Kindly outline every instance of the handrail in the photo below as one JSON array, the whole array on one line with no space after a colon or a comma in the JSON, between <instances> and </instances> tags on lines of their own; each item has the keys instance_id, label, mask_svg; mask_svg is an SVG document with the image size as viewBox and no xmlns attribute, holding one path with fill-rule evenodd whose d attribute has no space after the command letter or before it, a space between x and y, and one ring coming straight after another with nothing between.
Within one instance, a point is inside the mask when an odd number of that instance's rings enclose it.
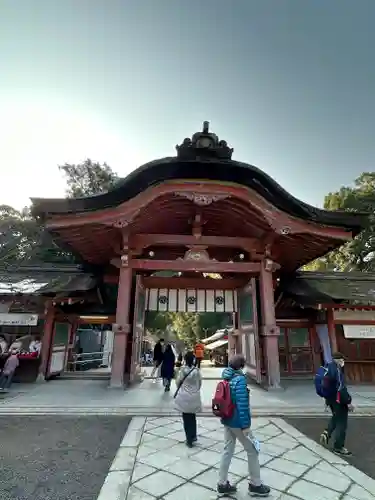
<instances>
[{"instance_id":1,"label":"handrail","mask_svg":"<svg viewBox=\"0 0 375 500\"><path fill-rule=\"evenodd\" d=\"M74 367L78 365L83 365L89 363L100 361L102 361L105 356L105 355L109 355L108 364L112 363L111 362L112 352L107 350L105 351L100 351L84 353L77 353L73 354L72 359L68 360L67 363L68 366L72 366ZM81 358L86 356L90 356L90 358L88 359L83 359Z\"/></svg>"}]
</instances>

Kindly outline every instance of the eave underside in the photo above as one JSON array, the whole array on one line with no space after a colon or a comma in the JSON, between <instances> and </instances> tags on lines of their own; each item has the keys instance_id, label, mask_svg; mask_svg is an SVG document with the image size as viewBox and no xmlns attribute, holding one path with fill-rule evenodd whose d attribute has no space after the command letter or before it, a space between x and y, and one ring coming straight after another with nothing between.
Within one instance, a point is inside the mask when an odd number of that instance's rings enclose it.
<instances>
[{"instance_id":1,"label":"eave underside","mask_svg":"<svg viewBox=\"0 0 375 500\"><path fill-rule=\"evenodd\" d=\"M93 222L86 224L53 228L53 235L57 242L68 246L81 256L83 260L98 265L105 265L121 254L123 233L127 233L128 241L131 248L132 237L139 235L181 235L192 236L194 229L194 221L199 217L202 235L209 237L247 238L257 242L252 249L245 249L241 245L225 248L218 245L207 248L210 258L223 262L238 259L238 255L243 253L247 261L254 259L254 255L263 252L267 241L272 241L272 257L287 272L293 271L342 244L343 240L334 236L318 235L312 236L309 232L298 234L276 234L269 213L267 217L251 204L239 199L229 197L204 206L197 206L192 200L169 194L156 198L138 212L132 220L121 227L115 227L116 221L103 223ZM187 249L186 245L150 245L146 248L134 249L137 258L145 258L152 252L156 259L167 260L182 259ZM198 236L195 243L199 244Z\"/></svg>"}]
</instances>

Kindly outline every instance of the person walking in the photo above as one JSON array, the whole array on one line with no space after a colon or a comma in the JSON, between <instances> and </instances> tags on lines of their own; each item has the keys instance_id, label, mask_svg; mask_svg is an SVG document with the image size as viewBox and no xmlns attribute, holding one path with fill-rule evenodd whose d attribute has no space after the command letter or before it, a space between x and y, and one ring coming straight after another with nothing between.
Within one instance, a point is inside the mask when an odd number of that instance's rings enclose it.
<instances>
[{"instance_id":1,"label":"person walking","mask_svg":"<svg viewBox=\"0 0 375 500\"><path fill-rule=\"evenodd\" d=\"M153 362L154 366L152 371L151 374L151 379L152 377L154 383L156 383L159 375L159 370L163 360L164 340L165 339L159 339L155 345L154 347L153 354Z\"/></svg>"},{"instance_id":2,"label":"person walking","mask_svg":"<svg viewBox=\"0 0 375 500\"><path fill-rule=\"evenodd\" d=\"M330 440L335 433L335 438L333 446L333 450L336 454L349 457L352 453L345 447L345 443L348 424L348 413L353 411L352 398L348 391L345 380L344 371L344 367L345 361L344 356L340 353L335 353L332 357L332 362L326 365L326 377L329 388L325 399L326 405L330 408L332 415L326 430L320 435L320 443L325 446L328 446Z\"/></svg>"},{"instance_id":3,"label":"person walking","mask_svg":"<svg viewBox=\"0 0 375 500\"><path fill-rule=\"evenodd\" d=\"M15 371L19 365L18 352L13 350L10 355L7 359L3 368L0 378L0 390L6 390L10 388L14 375Z\"/></svg>"},{"instance_id":4,"label":"person walking","mask_svg":"<svg viewBox=\"0 0 375 500\"><path fill-rule=\"evenodd\" d=\"M163 384L166 392L170 392L171 381L174 377L175 365L175 355L171 345L169 343L165 349L163 356L163 360L161 366L161 376L163 380Z\"/></svg>"},{"instance_id":5,"label":"person walking","mask_svg":"<svg viewBox=\"0 0 375 500\"><path fill-rule=\"evenodd\" d=\"M204 356L204 352L205 348L204 344L198 341L196 345L195 346L194 352L196 361L196 364L197 368L200 368L202 360L203 360Z\"/></svg>"},{"instance_id":6,"label":"person walking","mask_svg":"<svg viewBox=\"0 0 375 500\"><path fill-rule=\"evenodd\" d=\"M228 418L222 418L221 421L224 427L224 449L220 464L219 477L217 488L218 493L222 495L227 495L234 494L238 489L228 481L228 473L231 461L234 454L237 440L240 442L247 454L249 477L249 492L250 496L263 497L268 497L270 493L270 488L262 483L260 474L259 453L259 444L251 432L251 417L249 403L249 392L247 388L247 381L243 370L245 366L245 359L243 355L234 355L229 361L229 366L223 370L222 379L229 382L230 394L231 400L234 407L232 416Z\"/></svg>"},{"instance_id":7,"label":"person walking","mask_svg":"<svg viewBox=\"0 0 375 500\"><path fill-rule=\"evenodd\" d=\"M177 381L183 362L183 354L180 352L177 357L177 360L175 364L175 375Z\"/></svg>"},{"instance_id":8,"label":"person walking","mask_svg":"<svg viewBox=\"0 0 375 500\"><path fill-rule=\"evenodd\" d=\"M200 371L195 366L195 360L194 353L190 351L186 353L184 360L185 360L185 364L181 369L178 377L176 381L177 387L175 395L175 406L178 411L182 413L183 424L186 437L186 444L190 449L197 440L197 430L196 413L200 412L202 408L201 393L202 379Z\"/></svg>"}]
</instances>

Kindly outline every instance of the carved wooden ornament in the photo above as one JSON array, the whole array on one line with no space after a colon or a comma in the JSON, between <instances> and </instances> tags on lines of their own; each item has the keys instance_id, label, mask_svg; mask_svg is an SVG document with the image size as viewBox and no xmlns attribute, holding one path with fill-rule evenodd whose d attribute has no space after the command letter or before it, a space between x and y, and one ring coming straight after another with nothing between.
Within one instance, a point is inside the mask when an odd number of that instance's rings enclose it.
<instances>
[{"instance_id":1,"label":"carved wooden ornament","mask_svg":"<svg viewBox=\"0 0 375 500\"><path fill-rule=\"evenodd\" d=\"M202 193L186 192L183 191L174 193L178 196L186 198L194 203L199 206L207 206L215 202L228 198L230 196L227 194L216 194Z\"/></svg>"}]
</instances>

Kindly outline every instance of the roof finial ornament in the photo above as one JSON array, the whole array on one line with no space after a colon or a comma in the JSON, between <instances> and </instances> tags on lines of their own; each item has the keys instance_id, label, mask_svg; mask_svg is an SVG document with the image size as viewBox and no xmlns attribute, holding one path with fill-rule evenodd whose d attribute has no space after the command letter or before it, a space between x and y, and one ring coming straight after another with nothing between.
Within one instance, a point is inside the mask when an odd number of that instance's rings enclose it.
<instances>
[{"instance_id":1,"label":"roof finial ornament","mask_svg":"<svg viewBox=\"0 0 375 500\"><path fill-rule=\"evenodd\" d=\"M198 161L206 161L231 160L233 149L228 147L227 142L223 140L220 140L216 134L209 132L209 121L203 121L203 128L202 132L198 132L193 135L192 139L186 138L181 145L176 146L178 159L189 161L197 160Z\"/></svg>"}]
</instances>

